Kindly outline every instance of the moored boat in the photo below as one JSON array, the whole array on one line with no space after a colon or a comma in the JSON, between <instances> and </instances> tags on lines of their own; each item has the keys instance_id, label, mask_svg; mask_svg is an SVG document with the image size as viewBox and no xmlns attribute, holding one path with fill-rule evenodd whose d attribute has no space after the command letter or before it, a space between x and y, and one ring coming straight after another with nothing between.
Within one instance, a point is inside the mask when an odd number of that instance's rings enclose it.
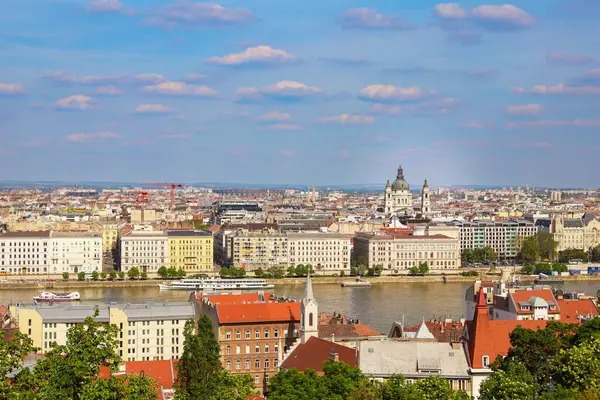
<instances>
[{"instance_id":1,"label":"moored boat","mask_svg":"<svg viewBox=\"0 0 600 400\"><path fill-rule=\"evenodd\" d=\"M75 301L80 301L81 299L79 292L60 293L48 292L44 291L39 293L39 295L33 298L35 302L54 302Z\"/></svg>"},{"instance_id":2,"label":"moored boat","mask_svg":"<svg viewBox=\"0 0 600 400\"><path fill-rule=\"evenodd\" d=\"M357 277L355 281L345 281L341 283L342 288L343 287L370 287L371 283L367 281L363 280Z\"/></svg>"},{"instance_id":3,"label":"moored boat","mask_svg":"<svg viewBox=\"0 0 600 400\"><path fill-rule=\"evenodd\" d=\"M158 284L160 290L187 290L191 291L196 290L207 290L211 291L232 290L253 290L270 289L274 288L274 284L268 284L265 279L234 279L212 278L200 278L198 279L185 279L166 284Z\"/></svg>"}]
</instances>

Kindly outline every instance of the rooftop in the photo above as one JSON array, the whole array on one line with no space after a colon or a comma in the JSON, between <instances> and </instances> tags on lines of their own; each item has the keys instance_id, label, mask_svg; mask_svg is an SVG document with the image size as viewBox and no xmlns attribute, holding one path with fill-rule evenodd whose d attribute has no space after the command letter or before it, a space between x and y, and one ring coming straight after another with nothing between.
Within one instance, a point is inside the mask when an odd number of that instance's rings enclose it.
<instances>
[{"instance_id":1,"label":"rooftop","mask_svg":"<svg viewBox=\"0 0 600 400\"><path fill-rule=\"evenodd\" d=\"M192 236L203 237L208 237L212 236L212 233L207 231L197 230L171 230L167 231L167 236L172 237L188 237Z\"/></svg>"},{"instance_id":2,"label":"rooftop","mask_svg":"<svg viewBox=\"0 0 600 400\"><path fill-rule=\"evenodd\" d=\"M338 355L340 361L352 366L356 366L356 351L348 347L326 340L314 337L310 337L307 343L299 344L289 356L285 360L280 367L283 369L290 369L294 368L300 371L304 371L308 369L312 369L318 372L322 372L323 363L330 359L332 351Z\"/></svg>"},{"instance_id":3,"label":"rooftop","mask_svg":"<svg viewBox=\"0 0 600 400\"><path fill-rule=\"evenodd\" d=\"M280 303L266 302L268 303L232 304L222 304L216 306L218 316L219 324L261 323L266 322L299 322L300 318L300 303L296 302Z\"/></svg>"}]
</instances>

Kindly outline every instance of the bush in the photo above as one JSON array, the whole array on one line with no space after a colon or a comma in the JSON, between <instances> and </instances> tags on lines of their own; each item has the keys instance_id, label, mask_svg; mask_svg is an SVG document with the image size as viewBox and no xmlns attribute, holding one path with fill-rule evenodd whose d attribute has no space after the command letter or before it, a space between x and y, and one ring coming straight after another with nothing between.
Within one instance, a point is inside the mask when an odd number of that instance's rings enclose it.
<instances>
[{"instance_id":1,"label":"bush","mask_svg":"<svg viewBox=\"0 0 600 400\"><path fill-rule=\"evenodd\" d=\"M165 279L169 277L169 273L168 269L164 266L162 266L158 269L157 273L160 278Z\"/></svg>"},{"instance_id":2,"label":"bush","mask_svg":"<svg viewBox=\"0 0 600 400\"><path fill-rule=\"evenodd\" d=\"M115 280L117 277L117 271L113 271L115 270L109 272L109 276L110 280Z\"/></svg>"},{"instance_id":3,"label":"bush","mask_svg":"<svg viewBox=\"0 0 600 400\"><path fill-rule=\"evenodd\" d=\"M140 277L142 280L146 280L148 277L147 273L146 272L142 272L140 275Z\"/></svg>"},{"instance_id":4,"label":"bush","mask_svg":"<svg viewBox=\"0 0 600 400\"><path fill-rule=\"evenodd\" d=\"M99 272L97 271L93 271L92 274L92 279L94 280L98 280L99 276Z\"/></svg>"},{"instance_id":5,"label":"bush","mask_svg":"<svg viewBox=\"0 0 600 400\"><path fill-rule=\"evenodd\" d=\"M119 271L118 274L119 279L122 280L125 278L125 273L123 271Z\"/></svg>"},{"instance_id":6,"label":"bush","mask_svg":"<svg viewBox=\"0 0 600 400\"><path fill-rule=\"evenodd\" d=\"M69 280L69 273L67 272L63 272L62 275L62 279L66 281Z\"/></svg>"},{"instance_id":7,"label":"bush","mask_svg":"<svg viewBox=\"0 0 600 400\"><path fill-rule=\"evenodd\" d=\"M480 274L476 271L463 271L459 273L461 274L459 275L467 277L473 276L477 276Z\"/></svg>"},{"instance_id":8,"label":"bush","mask_svg":"<svg viewBox=\"0 0 600 400\"><path fill-rule=\"evenodd\" d=\"M100 277L102 280L106 279L107 275L107 273L103 271L100 273Z\"/></svg>"},{"instance_id":9,"label":"bush","mask_svg":"<svg viewBox=\"0 0 600 400\"><path fill-rule=\"evenodd\" d=\"M140 275L140 273L139 268L135 267L132 267L127 273L128 278L133 280L134 279L138 279Z\"/></svg>"},{"instance_id":10,"label":"bush","mask_svg":"<svg viewBox=\"0 0 600 400\"><path fill-rule=\"evenodd\" d=\"M85 279L85 273L82 271L77 274L77 280L80 281L84 281Z\"/></svg>"}]
</instances>

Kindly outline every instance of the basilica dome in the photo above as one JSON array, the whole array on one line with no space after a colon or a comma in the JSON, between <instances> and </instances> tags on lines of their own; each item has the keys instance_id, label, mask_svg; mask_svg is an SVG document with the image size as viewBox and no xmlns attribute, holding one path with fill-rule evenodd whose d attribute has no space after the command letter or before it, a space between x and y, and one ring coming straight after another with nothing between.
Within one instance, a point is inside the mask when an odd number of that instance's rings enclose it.
<instances>
[{"instance_id":1,"label":"basilica dome","mask_svg":"<svg viewBox=\"0 0 600 400\"><path fill-rule=\"evenodd\" d=\"M392 187L391 187L393 191L408 191L410 190L408 182L404 179L403 170L401 165L398 169L398 172L397 177L393 183L392 182Z\"/></svg>"}]
</instances>

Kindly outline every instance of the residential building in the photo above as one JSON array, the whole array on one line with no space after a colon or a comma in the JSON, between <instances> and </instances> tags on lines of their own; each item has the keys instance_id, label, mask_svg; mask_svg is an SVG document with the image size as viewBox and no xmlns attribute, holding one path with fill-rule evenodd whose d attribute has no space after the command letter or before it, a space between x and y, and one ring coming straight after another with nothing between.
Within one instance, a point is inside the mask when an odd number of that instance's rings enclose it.
<instances>
[{"instance_id":1,"label":"residential building","mask_svg":"<svg viewBox=\"0 0 600 400\"><path fill-rule=\"evenodd\" d=\"M253 377L256 389L263 390L270 377L276 374L283 359L283 355L297 339L300 319L300 302L283 302L263 301L264 297L258 296L256 301L249 301L245 294L237 295L232 294L210 299L214 296L207 296L203 301L201 313L207 314L212 321L215 332L221 347L221 359L224 368L234 374L247 374ZM241 295L243 300L238 299ZM316 314L314 318L316 324Z\"/></svg>"},{"instance_id":2,"label":"residential building","mask_svg":"<svg viewBox=\"0 0 600 400\"><path fill-rule=\"evenodd\" d=\"M368 266L382 265L384 270L395 273L405 272L412 267L426 262L431 270L441 270L456 269L460 267L460 252L459 243L457 239L442 235L413 234L405 231L393 232L386 233L358 233L354 239L354 255L358 257L362 256L367 260Z\"/></svg>"},{"instance_id":3,"label":"residential building","mask_svg":"<svg viewBox=\"0 0 600 400\"><path fill-rule=\"evenodd\" d=\"M226 237L227 242L226 247L231 249L231 265L235 267L246 269L248 271L253 271L259 268L267 268L277 266L287 267L289 263L287 237L285 233L270 229L265 229L261 231L253 231L241 229Z\"/></svg>"},{"instance_id":4,"label":"residential building","mask_svg":"<svg viewBox=\"0 0 600 400\"><path fill-rule=\"evenodd\" d=\"M34 346L40 348L40 353L45 353L50 349L53 342L62 345L66 344L68 329L77 324L83 323L87 317L93 316L97 312L96 321L101 323L114 324L120 328L118 352L124 361L160 360L180 357L183 351L183 329L186 321L195 317L194 305L188 302L178 303L161 303L127 304L73 305L64 303L25 305L18 306L14 311L20 332L28 335L32 340Z\"/></svg>"},{"instance_id":5,"label":"residential building","mask_svg":"<svg viewBox=\"0 0 600 400\"><path fill-rule=\"evenodd\" d=\"M292 233L290 232L286 234L287 238L288 252L289 258L288 265L293 266L300 264L311 264L317 274L322 273L350 273L351 249L351 238L340 234L330 233Z\"/></svg>"},{"instance_id":6,"label":"residential building","mask_svg":"<svg viewBox=\"0 0 600 400\"><path fill-rule=\"evenodd\" d=\"M331 341L314 337L310 337L306 342L298 345L285 360L280 367L283 370L295 369L301 372L311 369L315 371L320 375L323 375L323 365L325 361L329 360L333 362L343 362L352 366L357 366L358 362L358 354L357 350Z\"/></svg>"},{"instance_id":7,"label":"residential building","mask_svg":"<svg viewBox=\"0 0 600 400\"><path fill-rule=\"evenodd\" d=\"M161 231L132 231L123 235L120 239L120 270L126 272L133 267L137 267L142 271L148 273L155 273L160 267L169 265L168 249L168 237L166 233Z\"/></svg>"},{"instance_id":8,"label":"residential building","mask_svg":"<svg viewBox=\"0 0 600 400\"><path fill-rule=\"evenodd\" d=\"M390 331L387 337L402 339L422 339L429 338L434 339L438 342L451 343L458 343L462 342L465 324L465 319L455 320L450 318L446 319L439 319L423 320L420 325L406 326L401 322L394 322Z\"/></svg>"},{"instance_id":9,"label":"residential building","mask_svg":"<svg viewBox=\"0 0 600 400\"><path fill-rule=\"evenodd\" d=\"M12 274L46 274L50 272L50 262L51 248L50 231L35 231L31 232L9 232L0 234L0 272Z\"/></svg>"},{"instance_id":10,"label":"residential building","mask_svg":"<svg viewBox=\"0 0 600 400\"><path fill-rule=\"evenodd\" d=\"M130 361L125 361L118 371L111 373L109 369L104 367L100 368L99 378L104 379L108 379L112 376L119 378L123 378L128 375L137 374L143 374L153 380L156 384L158 400L173 400L175 392L174 389L177 375L176 360L172 359L166 360Z\"/></svg>"},{"instance_id":11,"label":"residential building","mask_svg":"<svg viewBox=\"0 0 600 400\"><path fill-rule=\"evenodd\" d=\"M168 243L168 251L169 267L177 269L182 269L189 273L200 272L211 272L213 269L213 237L212 233L206 231L192 230L174 230L172 231L167 231Z\"/></svg>"},{"instance_id":12,"label":"residential building","mask_svg":"<svg viewBox=\"0 0 600 400\"><path fill-rule=\"evenodd\" d=\"M102 270L102 238L101 234L88 232L51 232L50 272L55 273L69 272L75 274L82 272L89 274L93 272Z\"/></svg>"},{"instance_id":13,"label":"residential building","mask_svg":"<svg viewBox=\"0 0 600 400\"><path fill-rule=\"evenodd\" d=\"M117 248L118 236L118 226L117 221L100 221L99 224L101 232L102 238L102 249L104 253L113 251Z\"/></svg>"},{"instance_id":14,"label":"residential building","mask_svg":"<svg viewBox=\"0 0 600 400\"><path fill-rule=\"evenodd\" d=\"M493 320L560 320L560 308L554 295L551 289L540 289L536 290L518 290L514 292L508 292L505 296L499 295L494 296L494 302L492 312Z\"/></svg>"},{"instance_id":15,"label":"residential building","mask_svg":"<svg viewBox=\"0 0 600 400\"><path fill-rule=\"evenodd\" d=\"M214 234L214 256L215 262L219 265L232 265L233 259L233 250L231 243L230 237L240 230L252 232L266 230L276 230L278 225L273 223L265 224L258 224L248 223L250 224L234 225L225 225L220 227L219 231Z\"/></svg>"},{"instance_id":16,"label":"residential building","mask_svg":"<svg viewBox=\"0 0 600 400\"><path fill-rule=\"evenodd\" d=\"M565 218L561 215L553 216L550 226L550 231L557 243L557 250L560 251L570 249L580 249L588 252L590 249L600 245L600 219L593 214L588 213L579 218Z\"/></svg>"}]
</instances>

